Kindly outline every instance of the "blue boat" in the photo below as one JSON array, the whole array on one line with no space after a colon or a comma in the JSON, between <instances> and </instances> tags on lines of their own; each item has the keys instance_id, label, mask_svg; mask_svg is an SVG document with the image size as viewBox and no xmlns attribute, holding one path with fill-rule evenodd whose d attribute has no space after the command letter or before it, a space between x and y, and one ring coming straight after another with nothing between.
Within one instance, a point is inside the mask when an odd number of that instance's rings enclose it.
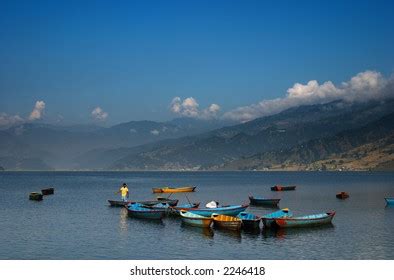
<instances>
[{"instance_id":1,"label":"blue boat","mask_svg":"<svg viewBox=\"0 0 394 280\"><path fill-rule=\"evenodd\" d=\"M335 215L335 211L324 213L310 215L299 217L289 217L275 218L275 224L280 227L286 228L291 227L306 227L319 226L331 223L333 218Z\"/></svg>"},{"instance_id":2,"label":"blue boat","mask_svg":"<svg viewBox=\"0 0 394 280\"><path fill-rule=\"evenodd\" d=\"M278 211L264 215L261 217L264 227L270 227L276 225L275 223L275 219L277 218L292 217L293 215L293 213L287 208L285 208Z\"/></svg>"},{"instance_id":3,"label":"blue boat","mask_svg":"<svg viewBox=\"0 0 394 280\"><path fill-rule=\"evenodd\" d=\"M259 197L249 196L249 198L251 205L255 205L270 206L277 206L280 200L281 199L267 198Z\"/></svg>"},{"instance_id":4,"label":"blue boat","mask_svg":"<svg viewBox=\"0 0 394 280\"><path fill-rule=\"evenodd\" d=\"M189 209L189 212L199 215L207 217L212 217L210 216L214 213L222 215L232 216L236 216L241 212L245 211L249 205L245 204L246 205L231 205L214 208L203 208Z\"/></svg>"},{"instance_id":5,"label":"blue boat","mask_svg":"<svg viewBox=\"0 0 394 280\"><path fill-rule=\"evenodd\" d=\"M166 210L166 208L154 208L137 203L132 203L134 204L129 204L127 207L128 215L131 217L135 218L152 219L162 219L165 214Z\"/></svg>"},{"instance_id":6,"label":"blue boat","mask_svg":"<svg viewBox=\"0 0 394 280\"><path fill-rule=\"evenodd\" d=\"M387 206L391 206L394 205L394 197L386 197L385 200L387 204Z\"/></svg>"},{"instance_id":7,"label":"blue boat","mask_svg":"<svg viewBox=\"0 0 394 280\"><path fill-rule=\"evenodd\" d=\"M245 212L241 212L236 216L242 220L242 227L246 229L259 229L260 227L260 223L261 217L258 216L254 214Z\"/></svg>"},{"instance_id":8,"label":"blue boat","mask_svg":"<svg viewBox=\"0 0 394 280\"><path fill-rule=\"evenodd\" d=\"M192 226L209 228L211 225L213 221L214 220L210 217L207 217L195 214L184 210L180 210L180 215L184 223Z\"/></svg>"}]
</instances>

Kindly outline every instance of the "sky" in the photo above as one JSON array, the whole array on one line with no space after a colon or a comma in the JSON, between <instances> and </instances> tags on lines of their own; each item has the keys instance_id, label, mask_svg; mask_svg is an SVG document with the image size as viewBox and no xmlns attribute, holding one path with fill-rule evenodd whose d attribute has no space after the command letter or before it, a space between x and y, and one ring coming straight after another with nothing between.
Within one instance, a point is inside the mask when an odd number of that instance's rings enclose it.
<instances>
[{"instance_id":1,"label":"sky","mask_svg":"<svg viewBox=\"0 0 394 280\"><path fill-rule=\"evenodd\" d=\"M29 121L72 124L81 123L96 123L108 125L135 120L150 120L163 121L182 116L206 119L220 117L243 121L282 110L291 105L318 102L359 89L359 84L351 83L354 79L371 88L375 83L386 84L394 71L394 1L232 1L228 0L194 1L37 1L0 0L0 125ZM301 102L288 102L308 90ZM327 91L332 95L326 99Z\"/></svg>"}]
</instances>

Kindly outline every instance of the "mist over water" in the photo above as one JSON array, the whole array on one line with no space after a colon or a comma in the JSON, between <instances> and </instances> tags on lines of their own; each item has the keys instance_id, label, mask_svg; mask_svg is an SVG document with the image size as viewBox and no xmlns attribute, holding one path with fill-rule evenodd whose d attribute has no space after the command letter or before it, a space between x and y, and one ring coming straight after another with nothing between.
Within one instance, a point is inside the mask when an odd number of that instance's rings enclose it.
<instances>
[{"instance_id":1,"label":"mist over water","mask_svg":"<svg viewBox=\"0 0 394 280\"><path fill-rule=\"evenodd\" d=\"M394 173L327 172L99 172L0 172L0 259L394 259L394 208L385 207L384 196L394 196ZM248 195L281 198L280 208L288 207L297 215L311 214L336 210L332 225L317 228L254 232L234 232L215 229L210 230L191 227L182 224L179 218L168 217L159 222L128 218L126 209L108 207L107 199L119 198L115 193L122 182L128 183L132 200L146 200L156 197L151 192L151 187L191 185L197 186L196 193L174 194L170 197L179 198L181 202L202 201L201 206L214 199L223 204L240 204L248 201ZM38 191L47 186L55 186L55 194L44 198L41 202L27 200L29 192ZM297 185L297 190L289 192L271 192L270 187L276 184ZM246 210L260 215L274 211L273 209L252 206ZM348 191L351 197L346 200L335 199L335 192Z\"/></svg>"}]
</instances>

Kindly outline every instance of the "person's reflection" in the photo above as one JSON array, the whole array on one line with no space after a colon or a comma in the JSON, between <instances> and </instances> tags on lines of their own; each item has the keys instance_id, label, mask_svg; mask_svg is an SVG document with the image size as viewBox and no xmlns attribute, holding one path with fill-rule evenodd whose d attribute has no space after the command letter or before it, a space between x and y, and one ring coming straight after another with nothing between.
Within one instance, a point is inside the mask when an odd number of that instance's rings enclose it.
<instances>
[{"instance_id":1,"label":"person's reflection","mask_svg":"<svg viewBox=\"0 0 394 280\"><path fill-rule=\"evenodd\" d=\"M119 229L120 233L126 233L128 229L128 225L127 220L128 219L127 210L126 208L122 208L120 211L119 224Z\"/></svg>"}]
</instances>

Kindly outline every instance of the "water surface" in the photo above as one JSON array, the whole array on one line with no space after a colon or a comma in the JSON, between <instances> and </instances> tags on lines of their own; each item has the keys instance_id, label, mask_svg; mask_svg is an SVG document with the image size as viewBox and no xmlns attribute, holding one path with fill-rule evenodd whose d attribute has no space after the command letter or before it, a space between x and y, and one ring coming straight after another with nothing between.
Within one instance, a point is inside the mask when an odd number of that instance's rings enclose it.
<instances>
[{"instance_id":1,"label":"water surface","mask_svg":"<svg viewBox=\"0 0 394 280\"><path fill-rule=\"evenodd\" d=\"M394 208L385 207L384 196L394 196L394 173L323 172L137 172L0 172L0 259L394 259ZM280 206L289 208L297 215L311 214L333 210L337 212L332 225L319 228L237 233L220 230L204 230L184 225L176 218L167 218L160 222L133 219L128 217L126 209L108 207L107 199L117 199L115 193L122 182L128 183L132 199L143 200L155 198L150 188L165 185L177 186L184 185L197 185L197 192L189 194L173 194L182 201L200 201L204 204L214 199L223 204L238 204L248 201L248 194L281 198ZM55 186L55 195L45 197L42 202L28 201L28 193L40 190L46 186ZM290 192L272 192L269 187L275 184L297 184L297 190ZM259 215L273 211L267 208L251 207L247 210ZM350 192L350 198L346 200L336 199L334 194L339 191Z\"/></svg>"}]
</instances>

